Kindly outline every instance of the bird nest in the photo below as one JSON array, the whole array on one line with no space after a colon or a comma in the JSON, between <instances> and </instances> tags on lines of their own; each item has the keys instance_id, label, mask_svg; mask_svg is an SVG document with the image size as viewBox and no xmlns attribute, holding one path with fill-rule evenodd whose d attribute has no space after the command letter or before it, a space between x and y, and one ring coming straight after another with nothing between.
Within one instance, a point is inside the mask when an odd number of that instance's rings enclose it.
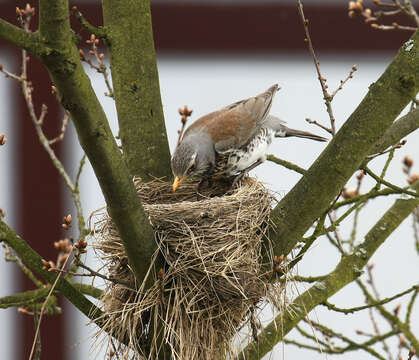
<instances>
[{"instance_id":1,"label":"bird nest","mask_svg":"<svg viewBox=\"0 0 419 360\"><path fill-rule=\"evenodd\" d=\"M158 181L145 183L136 177L135 183L138 194L155 232L158 248L152 262L148 276L154 284L148 289L136 288L134 276L129 266L122 242L115 226L107 214L95 224L96 247L105 263L109 278L114 280L108 283L103 299L104 307L103 326L102 330L119 339L121 344L113 349L122 358L135 354L137 358L155 359L160 351L171 352L171 358L182 360L197 359L212 360L224 357L231 351L230 343L237 331L248 324L255 334L254 313L257 305L272 287L266 281L266 274L262 268L262 253L270 250L262 247L268 242L262 241L269 224L269 216L274 198L260 182L246 177L239 187L229 192L229 184L217 183L201 191L202 195L197 199L197 182L184 183L174 194L169 183ZM164 258L164 265L157 265L161 254Z\"/></svg>"}]
</instances>

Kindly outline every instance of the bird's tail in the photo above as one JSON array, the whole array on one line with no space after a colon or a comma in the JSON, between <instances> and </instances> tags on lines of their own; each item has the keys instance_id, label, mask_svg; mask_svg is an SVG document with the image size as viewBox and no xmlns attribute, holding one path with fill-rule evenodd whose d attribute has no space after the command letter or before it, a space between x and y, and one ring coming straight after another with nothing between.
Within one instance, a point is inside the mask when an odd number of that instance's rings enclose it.
<instances>
[{"instance_id":1,"label":"bird's tail","mask_svg":"<svg viewBox=\"0 0 419 360\"><path fill-rule=\"evenodd\" d=\"M276 132L275 136L278 137L296 137L305 138L317 141L325 142L327 139L323 137L314 134L306 131L303 131L289 128L283 125L282 125L280 130Z\"/></svg>"}]
</instances>

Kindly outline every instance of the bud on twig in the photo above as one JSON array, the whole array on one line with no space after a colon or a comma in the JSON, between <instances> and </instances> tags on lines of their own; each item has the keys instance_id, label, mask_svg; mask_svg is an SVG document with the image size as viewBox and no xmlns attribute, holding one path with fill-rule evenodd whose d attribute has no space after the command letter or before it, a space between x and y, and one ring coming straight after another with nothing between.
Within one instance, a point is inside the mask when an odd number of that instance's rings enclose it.
<instances>
[{"instance_id":1,"label":"bud on twig","mask_svg":"<svg viewBox=\"0 0 419 360\"><path fill-rule=\"evenodd\" d=\"M7 141L6 135L3 133L4 134L0 134L0 145L5 145Z\"/></svg>"},{"instance_id":2,"label":"bud on twig","mask_svg":"<svg viewBox=\"0 0 419 360\"><path fill-rule=\"evenodd\" d=\"M73 215L69 214L65 217L63 218L65 219L63 219L65 223L69 225L70 223L71 225L72 220L72 216Z\"/></svg>"},{"instance_id":3,"label":"bud on twig","mask_svg":"<svg viewBox=\"0 0 419 360\"><path fill-rule=\"evenodd\" d=\"M346 200L351 199L358 195L358 190L356 189L344 189L341 194L344 199Z\"/></svg>"},{"instance_id":4,"label":"bud on twig","mask_svg":"<svg viewBox=\"0 0 419 360\"><path fill-rule=\"evenodd\" d=\"M413 166L414 162L412 158L408 156L405 156L403 160L403 163L406 167L411 168Z\"/></svg>"},{"instance_id":5,"label":"bud on twig","mask_svg":"<svg viewBox=\"0 0 419 360\"><path fill-rule=\"evenodd\" d=\"M411 175L407 180L407 181L409 184L410 185L411 185L417 181L419 180L419 173L415 173Z\"/></svg>"}]
</instances>

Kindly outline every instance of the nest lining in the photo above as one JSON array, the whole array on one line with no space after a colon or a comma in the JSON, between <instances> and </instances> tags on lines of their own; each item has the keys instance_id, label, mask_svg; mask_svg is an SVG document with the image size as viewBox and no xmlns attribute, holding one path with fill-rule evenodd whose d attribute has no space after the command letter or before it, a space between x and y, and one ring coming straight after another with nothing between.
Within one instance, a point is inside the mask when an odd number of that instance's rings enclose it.
<instances>
[{"instance_id":1,"label":"nest lining","mask_svg":"<svg viewBox=\"0 0 419 360\"><path fill-rule=\"evenodd\" d=\"M158 246L165 259L166 265L157 275L152 272L157 255L157 251L148 274L155 279L154 285L145 292L142 288L135 290L135 278L129 267L121 240L111 219L107 214L95 225L96 247L105 263L110 276L124 284L112 283L108 284L103 300L106 323L102 330L116 335L124 344L117 349L121 359L133 352L139 357L155 359L162 348L162 342L168 344L173 358L185 360L194 359L213 360L223 357L231 351L230 343L237 330L252 319L255 306L267 293L266 279L261 269L262 238L267 230L273 197L262 184L251 178L244 179L238 188L225 194L229 188L229 184L217 183L203 190L203 198L197 199L197 182L184 183L175 194L171 189L171 184L160 181L146 183L134 178L138 194L155 232ZM158 327L156 323L163 323L164 327Z\"/></svg>"}]
</instances>

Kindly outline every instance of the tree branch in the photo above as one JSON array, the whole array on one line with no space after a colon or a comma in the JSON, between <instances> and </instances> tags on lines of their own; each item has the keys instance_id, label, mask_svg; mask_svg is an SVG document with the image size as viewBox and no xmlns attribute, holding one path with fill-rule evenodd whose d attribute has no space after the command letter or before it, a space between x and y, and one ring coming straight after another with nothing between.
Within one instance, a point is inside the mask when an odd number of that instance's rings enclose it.
<instances>
[{"instance_id":1,"label":"tree branch","mask_svg":"<svg viewBox=\"0 0 419 360\"><path fill-rule=\"evenodd\" d=\"M403 138L419 128L419 106L393 123L387 130L383 136L374 146L372 153L378 153L399 142Z\"/></svg>"},{"instance_id":2,"label":"tree branch","mask_svg":"<svg viewBox=\"0 0 419 360\"><path fill-rule=\"evenodd\" d=\"M319 157L306 173L294 187L279 203L271 214L271 218L275 224L275 231L272 231L270 238L274 247L274 255L287 255L313 223L321 214L325 212L353 173L357 170L366 156L371 153L371 144L375 144L392 124L395 118L402 110L415 96L419 88L419 30L411 37L414 45L407 51L403 45L398 54L379 79L371 86L369 92Z\"/></svg>"},{"instance_id":3,"label":"tree branch","mask_svg":"<svg viewBox=\"0 0 419 360\"><path fill-rule=\"evenodd\" d=\"M50 286L44 287L39 289L31 290L16 294L0 298L0 308L7 308L11 307L22 306L35 303L39 300L45 298L50 290Z\"/></svg>"},{"instance_id":4,"label":"tree branch","mask_svg":"<svg viewBox=\"0 0 419 360\"><path fill-rule=\"evenodd\" d=\"M382 184L393 190L398 192L401 193L415 197L419 197L419 194L402 188L390 183L382 178L378 176L373 172L366 166L363 169L366 173L372 177L377 183L378 184Z\"/></svg>"},{"instance_id":5,"label":"tree branch","mask_svg":"<svg viewBox=\"0 0 419 360\"><path fill-rule=\"evenodd\" d=\"M91 285L86 284L82 283L75 282L71 282L72 286L83 294L91 296L97 299L100 299L103 295L103 290L97 288Z\"/></svg>"},{"instance_id":6,"label":"tree branch","mask_svg":"<svg viewBox=\"0 0 419 360\"><path fill-rule=\"evenodd\" d=\"M106 30L110 56L112 75L121 139L125 158L131 174L140 176L145 181L150 180L154 177L165 177L171 175L170 164L170 154L166 132L162 107L152 29L151 17L149 0L118 1L104 0L103 7L104 23Z\"/></svg>"},{"instance_id":7,"label":"tree branch","mask_svg":"<svg viewBox=\"0 0 419 360\"><path fill-rule=\"evenodd\" d=\"M75 125L80 143L91 163L107 203L109 212L118 229L125 247L131 266L139 283L143 281L149 267L151 257L155 250L154 233L152 228L138 198L130 173L124 162L108 123L106 116L94 92L89 79L85 73L81 64L78 51L73 40L69 22L68 0L60 0L52 2L47 0L40 0L40 32L42 41L52 49L39 55L41 62L48 68L51 78L57 89L57 94L64 108L68 110Z\"/></svg>"},{"instance_id":8,"label":"tree branch","mask_svg":"<svg viewBox=\"0 0 419 360\"><path fill-rule=\"evenodd\" d=\"M278 158L275 156L271 154L267 156L267 160L275 163L282 166L294 171L300 174L304 175L306 172L306 170L291 162Z\"/></svg>"},{"instance_id":9,"label":"tree branch","mask_svg":"<svg viewBox=\"0 0 419 360\"><path fill-rule=\"evenodd\" d=\"M96 27L90 23L88 21L82 14L75 5L71 9L72 12L84 29L86 29L90 34L94 34L97 37L102 39L106 39L106 31L104 27Z\"/></svg>"},{"instance_id":10,"label":"tree branch","mask_svg":"<svg viewBox=\"0 0 419 360\"><path fill-rule=\"evenodd\" d=\"M263 329L258 338L258 343L251 342L240 355L238 359L260 359L267 353L301 320L315 307L324 302L330 297L345 286L360 276L365 265L378 248L390 235L411 213L419 204L419 199L404 200L399 198L394 204L371 229L366 235L364 242L354 249L353 253L349 255L343 256L336 268L322 280L317 282L309 289L299 296L279 315L269 324ZM415 190L419 190L419 182L414 187Z\"/></svg>"},{"instance_id":11,"label":"tree branch","mask_svg":"<svg viewBox=\"0 0 419 360\"><path fill-rule=\"evenodd\" d=\"M35 33L30 32L26 32L22 29L0 18L0 37L12 44L20 48L23 48L32 52L32 53L36 54L39 46L39 35L36 31Z\"/></svg>"},{"instance_id":12,"label":"tree branch","mask_svg":"<svg viewBox=\"0 0 419 360\"><path fill-rule=\"evenodd\" d=\"M410 288L406 290L391 297L386 298L379 301L375 301L366 305L350 308L340 308L335 305L330 303L327 301L321 304L325 306L330 310L347 314L353 313L359 311L373 307L376 307L376 305L383 305L394 300L407 294L413 291L418 291L419 289L419 285L415 285Z\"/></svg>"}]
</instances>

